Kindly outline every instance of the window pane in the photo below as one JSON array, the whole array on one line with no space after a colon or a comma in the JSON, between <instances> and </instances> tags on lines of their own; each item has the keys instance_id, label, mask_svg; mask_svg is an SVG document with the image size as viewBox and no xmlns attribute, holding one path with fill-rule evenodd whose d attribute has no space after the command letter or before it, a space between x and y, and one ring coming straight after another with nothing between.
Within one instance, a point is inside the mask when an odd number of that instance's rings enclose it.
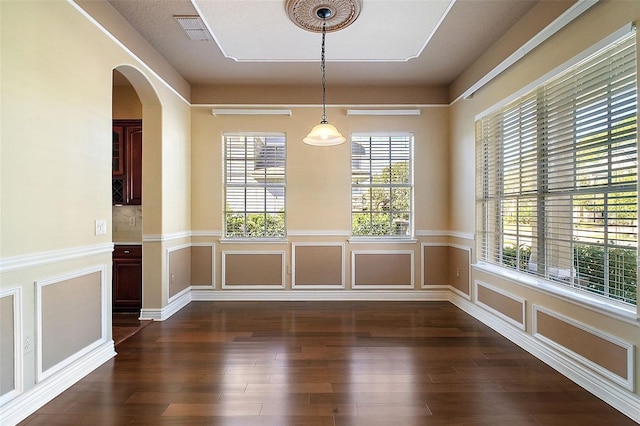
<instances>
[{"instance_id":1,"label":"window pane","mask_svg":"<svg viewBox=\"0 0 640 426\"><path fill-rule=\"evenodd\" d=\"M286 161L285 136L280 134L272 134L256 135L248 134L246 135L225 135L225 236L253 238L285 236L285 173Z\"/></svg>"},{"instance_id":2,"label":"window pane","mask_svg":"<svg viewBox=\"0 0 640 426\"><path fill-rule=\"evenodd\" d=\"M412 147L413 137L409 135L393 135L391 136L354 136L351 145L351 161L352 171L351 175L352 193L352 236L410 236L412 232L411 224L413 179L412 174Z\"/></svg>"},{"instance_id":3,"label":"window pane","mask_svg":"<svg viewBox=\"0 0 640 426\"><path fill-rule=\"evenodd\" d=\"M629 304L636 305L637 233L637 83L635 34L631 34L499 110L481 118L476 124L478 253L482 260L536 275L562 285L566 285Z\"/></svg>"}]
</instances>

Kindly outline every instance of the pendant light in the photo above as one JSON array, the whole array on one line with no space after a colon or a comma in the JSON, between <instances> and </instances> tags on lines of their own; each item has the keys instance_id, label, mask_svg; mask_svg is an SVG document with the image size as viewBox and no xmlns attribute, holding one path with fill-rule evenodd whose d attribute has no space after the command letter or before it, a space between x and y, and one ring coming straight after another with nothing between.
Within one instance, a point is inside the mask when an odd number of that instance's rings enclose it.
<instances>
[{"instance_id":1,"label":"pendant light","mask_svg":"<svg viewBox=\"0 0 640 426\"><path fill-rule=\"evenodd\" d=\"M326 19L332 15L332 10L328 8L322 7L316 11L317 16L322 20L322 36L321 59L322 83L322 105L323 111L320 124L314 126L310 133L303 139L303 143L316 146L331 146L340 144L345 142L346 138L332 125L327 122L326 109L326 74L325 51L326 25Z\"/></svg>"}]
</instances>

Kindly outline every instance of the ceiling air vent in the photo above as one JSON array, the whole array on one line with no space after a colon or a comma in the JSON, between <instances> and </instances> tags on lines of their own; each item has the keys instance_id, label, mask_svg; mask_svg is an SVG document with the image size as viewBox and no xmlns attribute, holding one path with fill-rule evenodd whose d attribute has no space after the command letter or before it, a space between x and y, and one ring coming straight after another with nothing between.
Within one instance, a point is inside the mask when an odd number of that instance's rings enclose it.
<instances>
[{"instance_id":1,"label":"ceiling air vent","mask_svg":"<svg viewBox=\"0 0 640 426\"><path fill-rule=\"evenodd\" d=\"M208 41L213 39L207 28L201 18L197 15L184 15L180 16L174 16L174 17L185 33L187 37L191 40L202 41Z\"/></svg>"}]
</instances>

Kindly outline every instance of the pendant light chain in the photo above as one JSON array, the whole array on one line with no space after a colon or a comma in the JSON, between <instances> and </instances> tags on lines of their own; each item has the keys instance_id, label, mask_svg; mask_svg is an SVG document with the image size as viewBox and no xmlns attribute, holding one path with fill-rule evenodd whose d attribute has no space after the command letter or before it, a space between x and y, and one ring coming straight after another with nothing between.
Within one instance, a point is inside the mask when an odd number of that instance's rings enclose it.
<instances>
[{"instance_id":1,"label":"pendant light chain","mask_svg":"<svg viewBox=\"0 0 640 426\"><path fill-rule=\"evenodd\" d=\"M327 123L326 108L326 78L325 71L326 73L325 56L325 47L326 25L326 18L323 18L322 34L321 57L322 84L322 95L323 113L321 119L321 123Z\"/></svg>"},{"instance_id":2,"label":"pendant light chain","mask_svg":"<svg viewBox=\"0 0 640 426\"><path fill-rule=\"evenodd\" d=\"M317 146L328 146L337 145L345 142L346 138L332 125L328 123L326 109L326 59L325 55L326 39L326 22L327 18L332 16L333 12L330 8L319 8L316 12L317 16L322 19L322 37L321 60L322 86L322 115L320 124L314 126L309 134L303 140L304 143Z\"/></svg>"}]
</instances>

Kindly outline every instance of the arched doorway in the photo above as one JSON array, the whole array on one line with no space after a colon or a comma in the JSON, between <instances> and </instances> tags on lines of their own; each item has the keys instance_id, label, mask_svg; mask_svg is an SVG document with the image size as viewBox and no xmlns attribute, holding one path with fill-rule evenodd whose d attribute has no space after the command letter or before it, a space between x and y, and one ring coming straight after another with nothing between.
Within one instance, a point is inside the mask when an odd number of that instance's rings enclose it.
<instances>
[{"instance_id":1,"label":"arched doorway","mask_svg":"<svg viewBox=\"0 0 640 426\"><path fill-rule=\"evenodd\" d=\"M133 66L123 65L113 69L112 106L112 117L114 121L112 168L113 172L111 189L113 202L112 221L112 234L115 247L114 256L112 303L114 340L116 341L138 324L142 309L145 305L145 295L159 293L158 289L151 288L155 282L158 287L162 284L146 277L157 274L153 269L153 262L144 262L144 235L156 233L161 223L161 213L159 209L147 208L147 204L154 205L161 194L159 179L148 179L161 169L160 161L154 161L158 156L148 154L161 151L161 106L157 93L145 75ZM130 313L123 323L118 321L120 311ZM116 336L116 327L125 327ZM133 322L129 327L125 324L133 318Z\"/></svg>"}]
</instances>

